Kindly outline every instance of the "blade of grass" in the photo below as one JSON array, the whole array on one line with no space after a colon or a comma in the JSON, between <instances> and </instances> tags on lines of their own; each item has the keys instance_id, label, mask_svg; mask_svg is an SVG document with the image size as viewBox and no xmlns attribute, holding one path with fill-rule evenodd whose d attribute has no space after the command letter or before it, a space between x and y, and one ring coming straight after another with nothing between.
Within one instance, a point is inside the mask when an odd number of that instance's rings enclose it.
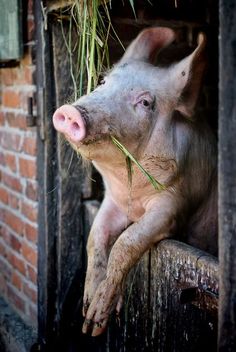
<instances>
[{"instance_id":1,"label":"blade of grass","mask_svg":"<svg viewBox=\"0 0 236 352\"><path fill-rule=\"evenodd\" d=\"M63 34L64 41L66 45L69 55L70 72L72 79L76 99L83 95L86 91L88 93L96 87L100 76L103 71L109 69L110 65L109 61L108 39L113 38L117 40L124 50L124 47L119 38L111 22L110 13L110 9L112 5L112 0L74 0L70 8L71 16L69 26L69 34L67 39L64 32ZM72 33L75 27L78 35L75 44L72 38ZM134 0L128 0L135 16ZM72 27L72 20L74 25Z\"/></svg>"},{"instance_id":2,"label":"blade of grass","mask_svg":"<svg viewBox=\"0 0 236 352\"><path fill-rule=\"evenodd\" d=\"M136 14L134 4L134 0L129 0L129 2L133 11L135 19L136 19Z\"/></svg>"},{"instance_id":3,"label":"blade of grass","mask_svg":"<svg viewBox=\"0 0 236 352\"><path fill-rule=\"evenodd\" d=\"M124 155L132 161L141 171L147 178L156 190L164 190L165 188L166 187L159 182L142 167L142 166L133 156L117 139L113 136L111 136L112 141Z\"/></svg>"},{"instance_id":4,"label":"blade of grass","mask_svg":"<svg viewBox=\"0 0 236 352\"><path fill-rule=\"evenodd\" d=\"M132 186L132 177L133 171L131 159L128 157L126 157L126 163L128 174L128 183L130 190Z\"/></svg>"},{"instance_id":5,"label":"blade of grass","mask_svg":"<svg viewBox=\"0 0 236 352\"><path fill-rule=\"evenodd\" d=\"M81 61L80 59L80 62L81 66L80 71L80 79L79 86L80 88L79 93L81 97L83 93L83 82L84 66L85 54L86 36L86 25L87 11L87 7L86 5L84 6L83 21L82 39Z\"/></svg>"},{"instance_id":6,"label":"blade of grass","mask_svg":"<svg viewBox=\"0 0 236 352\"><path fill-rule=\"evenodd\" d=\"M96 0L92 2L92 18L93 18L91 31L90 36L91 34L90 43L90 48L88 76L87 90L87 94L91 92L92 86L92 81L94 77L95 72L94 68L95 48L96 33L97 21L97 15L96 10L97 12L97 7Z\"/></svg>"}]
</instances>

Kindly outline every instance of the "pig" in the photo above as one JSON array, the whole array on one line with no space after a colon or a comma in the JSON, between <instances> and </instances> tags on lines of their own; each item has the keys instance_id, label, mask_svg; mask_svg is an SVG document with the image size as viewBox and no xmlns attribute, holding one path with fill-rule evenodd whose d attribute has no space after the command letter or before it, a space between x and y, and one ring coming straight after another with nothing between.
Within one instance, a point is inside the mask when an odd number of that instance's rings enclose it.
<instances>
[{"instance_id":1,"label":"pig","mask_svg":"<svg viewBox=\"0 0 236 352\"><path fill-rule=\"evenodd\" d=\"M195 110L205 66L205 53L206 39L203 33L198 34L198 45L190 55L166 67L154 66L158 53L175 40L175 33L171 28L156 27L143 30L129 46L121 59L104 78L100 85L91 93L81 97L71 105L64 105L57 109L53 116L53 123L56 130L64 135L74 149L81 154L83 158L90 160L102 176L105 188L103 201L92 226L87 243L88 261L83 302L84 323L82 328L84 333L90 333L94 336L100 335L106 328L110 314L115 310L120 311L127 274L147 250L162 240L175 237L187 242L202 249L216 253L217 247L216 168L217 162L215 137L205 120L196 115ZM126 158L112 141L111 137L115 137L134 156L147 172L163 185L163 189L157 190L134 163L131 183L128 175Z\"/></svg>"}]
</instances>

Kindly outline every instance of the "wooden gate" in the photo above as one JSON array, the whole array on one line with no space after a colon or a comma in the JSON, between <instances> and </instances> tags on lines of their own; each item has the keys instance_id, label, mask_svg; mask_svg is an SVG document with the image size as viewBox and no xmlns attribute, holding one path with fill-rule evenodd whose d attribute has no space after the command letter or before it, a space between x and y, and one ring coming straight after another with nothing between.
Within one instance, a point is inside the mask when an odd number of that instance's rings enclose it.
<instances>
[{"instance_id":1,"label":"wooden gate","mask_svg":"<svg viewBox=\"0 0 236 352\"><path fill-rule=\"evenodd\" d=\"M112 316L107 333L95 339L81 334L81 328L83 320L81 315L83 287L86 268L85 246L89 228L99 206L100 195L97 190L102 187L99 178L92 170L88 171L90 177L84 173L81 163L68 145L62 144L52 127L51 118L56 106L63 104L72 94L69 61L63 41L61 26L67 31L67 24L42 10L42 3L36 0L37 32L37 95L39 122L38 129L39 133L38 144L39 155L38 166L38 177L40 185L39 250L39 343L38 348L43 351L104 351L117 352L128 351L190 352L217 351L217 315L219 288L218 265L216 258L182 243L172 240L164 241L147 253L129 275L123 310L120 317ZM98 179L96 184L88 180L94 177ZM233 350L222 347L221 351L234 351ZM225 341L221 345L228 345Z\"/></svg>"}]
</instances>

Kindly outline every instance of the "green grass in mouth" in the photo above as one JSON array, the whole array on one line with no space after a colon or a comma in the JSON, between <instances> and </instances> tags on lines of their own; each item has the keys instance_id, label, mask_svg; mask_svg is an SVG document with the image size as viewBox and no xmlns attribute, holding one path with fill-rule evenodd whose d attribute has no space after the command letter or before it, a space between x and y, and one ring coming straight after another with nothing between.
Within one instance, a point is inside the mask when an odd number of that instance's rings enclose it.
<instances>
[{"instance_id":1,"label":"green grass in mouth","mask_svg":"<svg viewBox=\"0 0 236 352\"><path fill-rule=\"evenodd\" d=\"M114 136L110 136L112 141L125 156L126 158L126 162L128 174L128 180L130 187L132 183L132 175L133 171L132 167L132 163L134 163L146 177L156 190L160 191L165 189L165 186L163 185L159 182L143 168L143 167L133 156Z\"/></svg>"}]
</instances>

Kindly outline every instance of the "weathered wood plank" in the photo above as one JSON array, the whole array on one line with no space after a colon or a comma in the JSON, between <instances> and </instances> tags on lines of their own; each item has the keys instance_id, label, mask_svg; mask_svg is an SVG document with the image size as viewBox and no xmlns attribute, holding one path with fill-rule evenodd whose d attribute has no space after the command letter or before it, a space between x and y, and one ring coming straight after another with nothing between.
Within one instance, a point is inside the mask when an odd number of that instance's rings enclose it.
<instances>
[{"instance_id":1,"label":"weathered wood plank","mask_svg":"<svg viewBox=\"0 0 236 352\"><path fill-rule=\"evenodd\" d=\"M57 136L57 156L58 164L57 187L54 191L58 193L58 201L57 205L58 211L57 257L57 318L58 324L61 324L61 313L69 317L69 311L73 314L74 308L72 303L76 304L76 299L82 295L82 280L83 264L83 255L84 251L83 240L82 211L82 187L84 176L82 169L82 165L73 149L67 143L63 142L61 136ZM62 29L60 24L53 23L52 28L53 58L56 95L56 101L57 107L65 103L72 94L72 80L70 74L70 65L67 50L65 45L61 46L62 38ZM70 304L68 301L68 295L71 290L78 296L73 298L70 293ZM78 290L73 290L71 286L76 285L75 276L78 281L77 286Z\"/></svg>"},{"instance_id":2,"label":"weathered wood plank","mask_svg":"<svg viewBox=\"0 0 236 352\"><path fill-rule=\"evenodd\" d=\"M109 351L120 352L133 352L137 351L137 345L139 351L146 351L148 344L148 338L149 320L148 316L149 308L149 277L150 255L148 251L136 266L132 269L127 278L123 306L119 317L115 317L115 313L113 316L108 330L108 341Z\"/></svg>"},{"instance_id":3,"label":"weathered wood plank","mask_svg":"<svg viewBox=\"0 0 236 352\"><path fill-rule=\"evenodd\" d=\"M54 340L55 330L54 324L56 293L56 267L54 259L56 255L56 247L55 234L57 230L57 194L51 191L55 189L56 172L55 143L55 134L52 128L51 120L45 118L50 114L54 107L54 91L51 49L50 51L51 43L50 31L44 31L43 15L41 9L41 3L36 0L35 5L36 23L37 21L36 32L37 44L36 59L37 63L36 68L37 95L38 117L37 121L38 127L37 152L37 174L39 194L38 229L38 336L40 348L43 352L46 348L46 344L50 344Z\"/></svg>"},{"instance_id":4,"label":"weathered wood plank","mask_svg":"<svg viewBox=\"0 0 236 352\"><path fill-rule=\"evenodd\" d=\"M217 335L217 312L218 290L218 263L216 258L187 245L176 241L168 240L161 243L143 257L139 264L133 269L128 278L126 294L124 300L124 304L120 319L120 327L113 317L108 332L108 351L116 352L131 351L138 351L163 352L183 352L216 351Z\"/></svg>"},{"instance_id":5,"label":"weathered wood plank","mask_svg":"<svg viewBox=\"0 0 236 352\"><path fill-rule=\"evenodd\" d=\"M217 311L216 301L218 294L218 265L216 259L208 254L180 242L170 240L161 242L157 247L152 250L150 288L151 292L150 313L150 318L152 327L150 343L150 351L156 351L160 352L169 351L189 352L208 351L216 351ZM208 297L202 301L203 296ZM200 297L200 301L196 300ZM198 292L198 294L192 294Z\"/></svg>"},{"instance_id":6,"label":"weathered wood plank","mask_svg":"<svg viewBox=\"0 0 236 352\"><path fill-rule=\"evenodd\" d=\"M220 272L220 288L219 317L219 351L236 351L236 252L236 181L235 177L236 173L236 148L235 144L236 128L236 34L236 0L224 1L220 0L220 35L219 39L220 51L220 82L219 87L220 91L219 130L219 229L219 250Z\"/></svg>"}]
</instances>

